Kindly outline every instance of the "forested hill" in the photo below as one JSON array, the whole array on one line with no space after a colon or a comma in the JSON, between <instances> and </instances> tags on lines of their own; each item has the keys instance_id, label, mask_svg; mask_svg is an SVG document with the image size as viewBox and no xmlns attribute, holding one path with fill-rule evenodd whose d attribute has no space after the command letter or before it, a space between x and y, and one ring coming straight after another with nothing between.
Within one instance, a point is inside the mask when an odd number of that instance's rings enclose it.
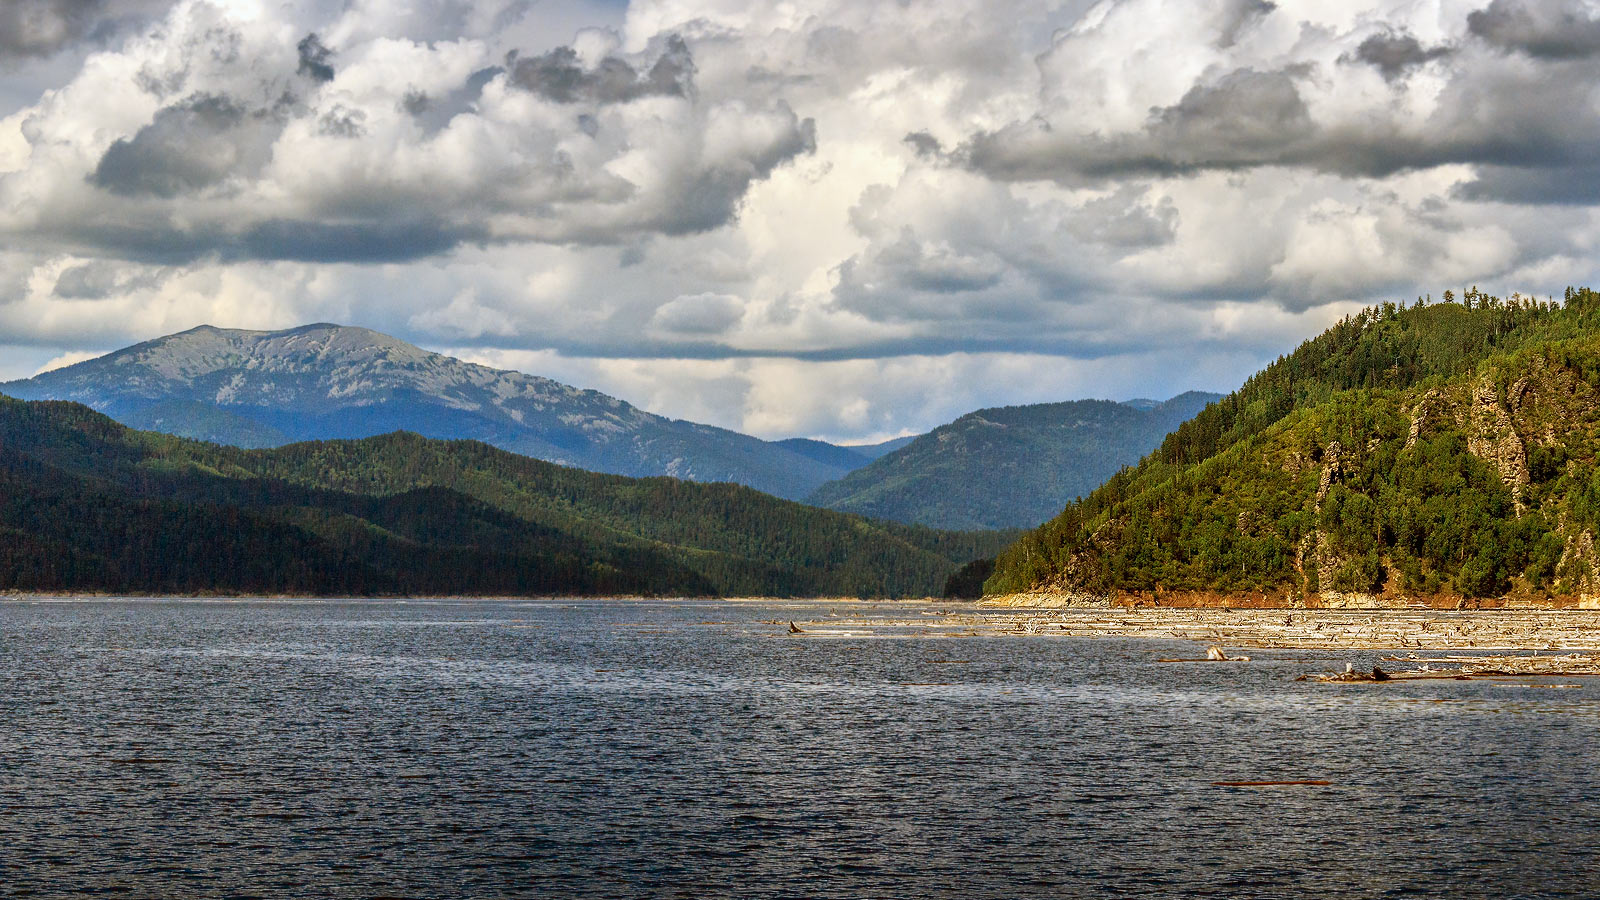
<instances>
[{"instance_id":1,"label":"forested hill","mask_svg":"<svg viewBox=\"0 0 1600 900\"><path fill-rule=\"evenodd\" d=\"M859 514L946 529L1033 527L1058 513L1069 502L1093 490L1122 467L1134 463L1160 443L1162 437L1220 395L1189 392L1164 403L1087 400L978 410L943 426L817 490L807 502Z\"/></svg>"},{"instance_id":2,"label":"forested hill","mask_svg":"<svg viewBox=\"0 0 1600 900\"><path fill-rule=\"evenodd\" d=\"M1050 591L1096 595L1195 591L1338 602L1358 597L1565 598L1600 592L1600 561L1594 546L1600 510L1600 295L1584 289L1567 291L1564 303L1544 303L1514 295L1509 302L1470 290L1460 302L1380 307L1348 318L1254 376L1238 392L1210 406L1167 438L1158 450L1001 554L986 592Z\"/></svg>"},{"instance_id":3,"label":"forested hill","mask_svg":"<svg viewBox=\"0 0 1600 900\"><path fill-rule=\"evenodd\" d=\"M444 442L401 433L360 440L301 443L273 450L243 450L129 429L76 403L0 400L0 590L357 595L448 594L935 595L959 564L997 551L1016 534L957 534L876 522L785 501L733 484L699 484L668 478L633 479L564 468L468 441Z\"/></svg>"},{"instance_id":4,"label":"forested hill","mask_svg":"<svg viewBox=\"0 0 1600 900\"><path fill-rule=\"evenodd\" d=\"M0 392L24 400L69 400L83 403L131 427L252 448L273 447L300 441L367 437L404 430L442 439L473 439L539 459L594 471L638 477L665 475L701 482L733 481L788 499L802 499L818 486L870 461L870 454L818 442L769 442L728 430L654 415L616 398L542 378L464 362L364 328L317 323L273 333L202 326L19 381L0 384Z\"/></svg>"}]
</instances>

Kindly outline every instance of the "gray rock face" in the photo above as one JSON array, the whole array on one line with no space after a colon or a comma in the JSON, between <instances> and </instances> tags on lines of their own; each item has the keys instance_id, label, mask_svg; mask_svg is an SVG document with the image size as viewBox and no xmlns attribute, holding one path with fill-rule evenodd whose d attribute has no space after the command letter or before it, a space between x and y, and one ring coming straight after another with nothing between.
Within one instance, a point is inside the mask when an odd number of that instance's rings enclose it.
<instances>
[{"instance_id":1,"label":"gray rock face","mask_svg":"<svg viewBox=\"0 0 1600 900\"><path fill-rule=\"evenodd\" d=\"M431 352L368 329L318 324L277 332L230 330L203 326L28 379L0 385L0 392L25 400L69 400L82 403L133 427L248 447L267 447L307 440L365 437L400 430L446 439L476 439L507 450L574 467L638 477L665 475L696 481L731 481L794 500L853 469L856 454L807 452L723 429L653 415L616 398L543 378L481 366Z\"/></svg>"}]
</instances>

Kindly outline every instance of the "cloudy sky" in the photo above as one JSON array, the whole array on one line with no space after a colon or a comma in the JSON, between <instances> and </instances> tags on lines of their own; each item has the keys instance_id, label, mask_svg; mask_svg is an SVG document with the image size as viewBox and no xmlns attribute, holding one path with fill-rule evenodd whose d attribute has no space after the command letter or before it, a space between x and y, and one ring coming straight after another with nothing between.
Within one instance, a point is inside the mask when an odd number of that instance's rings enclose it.
<instances>
[{"instance_id":1,"label":"cloudy sky","mask_svg":"<svg viewBox=\"0 0 1600 900\"><path fill-rule=\"evenodd\" d=\"M372 327L459 356L602 389L656 411L776 437L876 438L925 429L978 406L1091 397L1167 396L1188 389L1230 390L1253 370L1359 305L1466 286L1558 296L1565 285L1600 283L1600 3L1587 0L1421 0L1342 3L1252 0L216 0L6 0L0 7L0 380L201 324L268 329L326 320Z\"/></svg>"}]
</instances>

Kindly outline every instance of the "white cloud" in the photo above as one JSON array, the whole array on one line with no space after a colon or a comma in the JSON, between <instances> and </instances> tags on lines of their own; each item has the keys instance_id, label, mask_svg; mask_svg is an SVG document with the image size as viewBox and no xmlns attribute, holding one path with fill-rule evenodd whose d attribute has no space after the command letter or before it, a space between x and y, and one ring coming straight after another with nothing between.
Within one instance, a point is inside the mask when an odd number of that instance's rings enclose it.
<instances>
[{"instance_id":1,"label":"white cloud","mask_svg":"<svg viewBox=\"0 0 1600 900\"><path fill-rule=\"evenodd\" d=\"M36 375L52 371L102 356L103 354L93 351L71 351L50 359L31 374Z\"/></svg>"},{"instance_id":2,"label":"white cloud","mask_svg":"<svg viewBox=\"0 0 1600 900\"><path fill-rule=\"evenodd\" d=\"M53 56L14 63L36 96L0 120L0 336L51 355L102 349L203 323L259 328L341 320L610 391L659 411L762 433L865 437L924 429L975 406L1088 396L1165 395L1193 387L1224 389L1354 306L1469 285L1547 295L1596 279L1600 232L1597 8L1574 0L1373 0L1350 4L1249 0L929 0L925 2L642 0L620 7L572 0L228 3L180 0L160 27L147 24L170 4L153 2L96 46L70 35Z\"/></svg>"}]
</instances>

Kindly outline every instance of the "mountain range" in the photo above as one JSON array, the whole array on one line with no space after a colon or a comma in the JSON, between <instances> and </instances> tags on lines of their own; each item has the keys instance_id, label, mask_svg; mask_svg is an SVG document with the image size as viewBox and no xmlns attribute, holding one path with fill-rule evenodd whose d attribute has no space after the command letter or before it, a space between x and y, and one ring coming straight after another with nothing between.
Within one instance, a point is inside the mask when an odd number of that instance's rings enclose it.
<instances>
[{"instance_id":1,"label":"mountain range","mask_svg":"<svg viewBox=\"0 0 1600 900\"><path fill-rule=\"evenodd\" d=\"M64 400L82 403L130 427L247 448L271 448L299 441L365 438L401 430L438 439L470 439L560 465L634 477L669 476L702 482L736 482L773 495L876 518L960 530L1028 527L1038 524L1153 448L1164 434L1216 396L1194 393L1167 401L1086 401L980 410L922 436L904 437L869 446L844 446L801 437L769 442L733 431L654 415L616 398L544 378L464 362L361 327L316 324L272 333L203 326L1 386L0 392L23 400Z\"/></svg>"},{"instance_id":2,"label":"mountain range","mask_svg":"<svg viewBox=\"0 0 1600 900\"><path fill-rule=\"evenodd\" d=\"M538 459L599 472L640 477L666 475L701 482L735 482L793 500L894 448L895 443L856 448L803 440L769 442L728 430L654 415L613 397L539 377L486 367L428 351L366 328L316 324L283 331L265 332L199 327L26 379L0 384L0 393L24 400L68 400L82 403L129 426L248 448L274 447L298 441L368 437L400 430L442 439L473 439Z\"/></svg>"},{"instance_id":3,"label":"mountain range","mask_svg":"<svg viewBox=\"0 0 1600 900\"><path fill-rule=\"evenodd\" d=\"M384 595L644 594L802 596L924 596L939 593L961 562L996 554L1016 533L960 534L869 520L786 501L734 484L699 484L672 478L632 479L557 466L472 441L438 441L407 433L248 450L130 429L77 403L0 400L0 589L169 593Z\"/></svg>"},{"instance_id":4,"label":"mountain range","mask_svg":"<svg viewBox=\"0 0 1600 900\"><path fill-rule=\"evenodd\" d=\"M857 504L875 518L794 503L734 484L599 474L536 460L473 440L438 440L406 432L247 449L131 429L74 402L0 400L0 587L169 592L438 593L589 593L817 595L1019 594L1095 602L1309 605L1593 605L1600 591L1600 293L1577 288L1560 303L1468 293L1457 302L1380 305L1349 317L1265 368L1228 397L1188 394L1163 403L1087 401L979 411L883 454L813 499ZM244 360L134 349L22 384L91 393L118 373L127 382L104 405L151 417L176 404L170 385L199 385L207 399L187 417L279 440L300 423L281 409L309 410L320 428L360 430L394 425L383 416L418 407L451 423L562 421L569 400L592 415L564 423L613 436L619 446L651 446L619 424L647 415L603 395L467 364L319 325L276 335L285 346ZM1029 532L938 530L888 521L889 515L978 517L1029 506L1076 474L1136 451L1134 436L1159 444ZM861 452L814 441L760 442L821 467L848 465ZM313 362L322 353L346 363L332 368ZM202 331L198 345L226 346Z\"/></svg>"},{"instance_id":5,"label":"mountain range","mask_svg":"<svg viewBox=\"0 0 1600 900\"><path fill-rule=\"evenodd\" d=\"M1221 395L1190 391L1166 402L1089 400L978 410L940 427L816 490L806 502L866 516L960 530L1032 527L1059 513L1066 504L1094 489L1122 467L1133 464L1160 444L1163 437Z\"/></svg>"},{"instance_id":6,"label":"mountain range","mask_svg":"<svg viewBox=\"0 0 1600 900\"><path fill-rule=\"evenodd\" d=\"M1135 468L1123 471L1001 554L984 588L989 594L1040 593L1088 600L1315 605L1497 604L1509 600L1558 605L1590 604L1600 592L1600 471L1600 293L1572 288L1561 304L1467 292L1458 303L1385 304L1347 318L1255 375L1243 387L1183 424Z\"/></svg>"}]
</instances>

